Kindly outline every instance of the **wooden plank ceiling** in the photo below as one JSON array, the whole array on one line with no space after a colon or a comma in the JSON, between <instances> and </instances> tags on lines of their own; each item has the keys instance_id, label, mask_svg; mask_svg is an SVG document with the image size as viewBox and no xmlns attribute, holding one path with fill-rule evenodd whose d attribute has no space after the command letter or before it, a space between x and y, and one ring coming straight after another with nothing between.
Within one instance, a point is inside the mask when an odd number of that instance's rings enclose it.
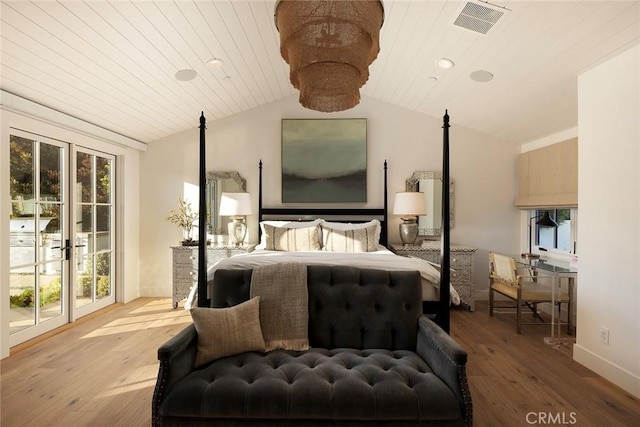
<instances>
[{"instance_id":1,"label":"wooden plank ceiling","mask_svg":"<svg viewBox=\"0 0 640 427\"><path fill-rule=\"evenodd\" d=\"M297 94L288 81L289 68L279 55L279 35L273 23L274 0L74 1L1 1L0 88L145 143L195 127L200 110L205 112L209 122ZM381 33L381 52L370 70L370 77L361 94L437 118L448 107L457 124L513 142L526 142L577 125L577 75L607 58L640 42L639 1L499 1L499 5L510 9L486 35L452 25L466 2L455 1L385 0L385 20ZM488 83L478 83L469 78L471 71L487 70L496 76ZM176 71L188 68L195 70L199 75L189 83L175 80ZM454 61L455 67L444 71L435 65L442 56ZM205 63L213 57L224 59L223 68L213 69Z\"/></svg>"}]
</instances>

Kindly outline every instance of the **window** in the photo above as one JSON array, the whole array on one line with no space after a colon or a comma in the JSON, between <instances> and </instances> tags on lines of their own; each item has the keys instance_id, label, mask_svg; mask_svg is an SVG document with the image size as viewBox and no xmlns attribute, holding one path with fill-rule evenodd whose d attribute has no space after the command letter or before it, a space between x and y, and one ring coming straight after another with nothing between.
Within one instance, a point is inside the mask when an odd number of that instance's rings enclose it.
<instances>
[{"instance_id":1,"label":"window","mask_svg":"<svg viewBox=\"0 0 640 427\"><path fill-rule=\"evenodd\" d=\"M541 226L536 223L533 231L534 235L535 243L538 249L569 253L575 254L577 247L577 208L559 208L557 209L540 209L533 212L533 216L541 216L546 213L558 224L558 227Z\"/></svg>"}]
</instances>

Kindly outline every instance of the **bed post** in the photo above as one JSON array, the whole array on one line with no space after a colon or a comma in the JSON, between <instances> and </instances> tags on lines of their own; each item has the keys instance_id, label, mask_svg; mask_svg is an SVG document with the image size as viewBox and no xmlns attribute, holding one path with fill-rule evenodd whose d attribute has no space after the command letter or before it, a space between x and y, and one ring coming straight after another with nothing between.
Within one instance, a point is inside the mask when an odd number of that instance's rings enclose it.
<instances>
[{"instance_id":1,"label":"bed post","mask_svg":"<svg viewBox=\"0 0 640 427\"><path fill-rule=\"evenodd\" d=\"M206 219L207 215L206 200L206 166L205 137L206 121L203 111L200 117L199 163L199 223L198 262L198 301L197 306L202 307L207 307L207 252L206 248L207 242L207 236Z\"/></svg>"},{"instance_id":2,"label":"bed post","mask_svg":"<svg viewBox=\"0 0 640 427\"><path fill-rule=\"evenodd\" d=\"M448 333L450 332L450 317L449 313L450 307L450 204L449 189L450 185L449 156L449 116L446 109L443 119L443 151L442 192L442 222L441 245L440 293L440 304L438 325Z\"/></svg>"},{"instance_id":3,"label":"bed post","mask_svg":"<svg viewBox=\"0 0 640 427\"><path fill-rule=\"evenodd\" d=\"M260 242L261 236L261 231L260 222L262 221L263 199L262 191L263 191L262 185L263 183L263 178L262 176L263 166L261 158L259 161L259 194L258 199L259 197L258 206L258 242Z\"/></svg>"},{"instance_id":4,"label":"bed post","mask_svg":"<svg viewBox=\"0 0 640 427\"><path fill-rule=\"evenodd\" d=\"M384 202L383 206L384 210L383 214L383 218L385 237L385 246L389 247L388 230L388 193L387 180L387 176L388 166L386 158L384 164Z\"/></svg>"}]
</instances>

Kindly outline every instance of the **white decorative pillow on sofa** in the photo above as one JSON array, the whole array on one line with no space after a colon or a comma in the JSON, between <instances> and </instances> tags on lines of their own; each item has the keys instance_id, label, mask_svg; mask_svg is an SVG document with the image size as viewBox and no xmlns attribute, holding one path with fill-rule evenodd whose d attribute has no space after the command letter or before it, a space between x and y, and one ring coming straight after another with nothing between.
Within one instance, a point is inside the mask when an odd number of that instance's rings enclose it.
<instances>
[{"instance_id":1,"label":"white decorative pillow on sofa","mask_svg":"<svg viewBox=\"0 0 640 427\"><path fill-rule=\"evenodd\" d=\"M368 227L343 230L322 227L323 245L323 250L333 252L373 252L379 249L376 238L376 226L374 225Z\"/></svg>"},{"instance_id":2,"label":"white decorative pillow on sofa","mask_svg":"<svg viewBox=\"0 0 640 427\"><path fill-rule=\"evenodd\" d=\"M265 351L266 347L261 328L259 313L259 296L237 305L226 308L210 308L200 307L192 308L190 311L198 336L195 368L216 359L250 351Z\"/></svg>"},{"instance_id":3,"label":"white decorative pillow on sofa","mask_svg":"<svg viewBox=\"0 0 640 427\"><path fill-rule=\"evenodd\" d=\"M260 242L253 250L266 250L266 244L265 225L269 225L274 227L287 228L305 228L314 226L319 225L322 221L322 219L318 219L311 221L276 221L266 220L260 222L261 234Z\"/></svg>"},{"instance_id":4,"label":"white decorative pillow on sofa","mask_svg":"<svg viewBox=\"0 0 640 427\"><path fill-rule=\"evenodd\" d=\"M317 251L321 250L320 235L320 227L316 225L312 227L297 228L276 227L266 224L264 226L264 234L266 241L264 250L281 251Z\"/></svg>"}]
</instances>

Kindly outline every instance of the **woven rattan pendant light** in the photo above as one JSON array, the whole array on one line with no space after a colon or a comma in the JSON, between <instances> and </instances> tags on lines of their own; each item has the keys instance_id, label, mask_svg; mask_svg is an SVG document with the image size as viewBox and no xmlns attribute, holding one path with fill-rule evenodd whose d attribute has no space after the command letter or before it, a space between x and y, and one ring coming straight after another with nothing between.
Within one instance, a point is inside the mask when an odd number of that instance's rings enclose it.
<instances>
[{"instance_id":1,"label":"woven rattan pendant light","mask_svg":"<svg viewBox=\"0 0 640 427\"><path fill-rule=\"evenodd\" d=\"M350 109L357 105L361 99L359 89L367 82L369 75L368 67L379 54L379 34L384 18L383 2L375 0L280 0L275 6L275 22L280 35L281 55L290 66L290 79L293 86L300 91L300 105L309 109L324 112L332 112Z\"/></svg>"}]
</instances>

